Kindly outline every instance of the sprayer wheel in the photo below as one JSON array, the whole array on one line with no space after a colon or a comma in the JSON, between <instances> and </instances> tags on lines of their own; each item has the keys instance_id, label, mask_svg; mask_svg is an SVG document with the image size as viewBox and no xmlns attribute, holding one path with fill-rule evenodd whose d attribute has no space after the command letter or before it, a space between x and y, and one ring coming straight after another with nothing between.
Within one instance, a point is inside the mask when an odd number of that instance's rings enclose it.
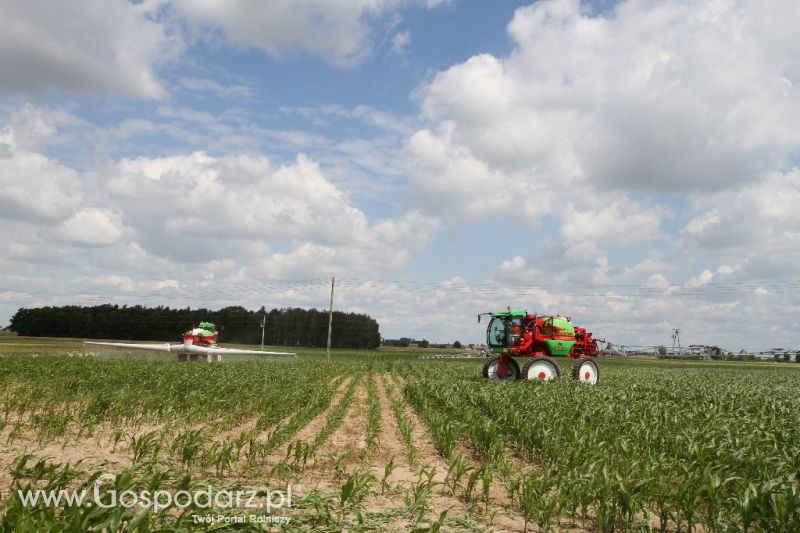
<instances>
[{"instance_id":1,"label":"sprayer wheel","mask_svg":"<svg viewBox=\"0 0 800 533\"><path fill-rule=\"evenodd\" d=\"M500 356L496 356L486 361L482 372L483 378L509 381L519 379L520 375L520 369L518 363L512 358L508 358L508 375L502 378L497 375L500 362Z\"/></svg>"},{"instance_id":2,"label":"sprayer wheel","mask_svg":"<svg viewBox=\"0 0 800 533\"><path fill-rule=\"evenodd\" d=\"M543 356L541 357L535 357L530 360L523 366L522 375L524 379L535 381L549 381L559 379L561 374L560 367L556 361L549 357Z\"/></svg>"},{"instance_id":3,"label":"sprayer wheel","mask_svg":"<svg viewBox=\"0 0 800 533\"><path fill-rule=\"evenodd\" d=\"M582 383L592 384L592 385L596 384L599 380L600 375L598 366L594 359L589 357L585 357L578 360L573 367L572 372L572 378Z\"/></svg>"}]
</instances>

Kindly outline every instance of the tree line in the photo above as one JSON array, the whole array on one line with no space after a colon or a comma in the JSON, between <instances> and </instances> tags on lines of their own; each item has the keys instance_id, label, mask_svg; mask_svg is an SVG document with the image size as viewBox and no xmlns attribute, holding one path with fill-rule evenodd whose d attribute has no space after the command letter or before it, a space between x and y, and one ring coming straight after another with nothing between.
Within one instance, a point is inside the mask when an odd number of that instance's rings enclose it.
<instances>
[{"instance_id":1,"label":"tree line","mask_svg":"<svg viewBox=\"0 0 800 533\"><path fill-rule=\"evenodd\" d=\"M428 340L422 339L421 341L411 338L403 337L399 339L382 339L382 346L403 347L408 348L411 344L415 344L421 348L427 348L430 344Z\"/></svg>"},{"instance_id":2,"label":"tree line","mask_svg":"<svg viewBox=\"0 0 800 533\"><path fill-rule=\"evenodd\" d=\"M275 346L312 347L325 347L327 343L328 311L313 309L291 308L251 311L239 306L227 307L217 310L183 308L132 306L104 304L96 306L66 306L19 309L11 319L8 329L24 336L70 337L77 338L178 341L183 332L203 321L213 322L219 328L219 341L226 343L257 344L261 343L261 323L266 314L265 344ZM380 344L379 323L368 315L333 311L332 346L336 348L377 348Z\"/></svg>"},{"instance_id":3,"label":"tree line","mask_svg":"<svg viewBox=\"0 0 800 533\"><path fill-rule=\"evenodd\" d=\"M407 348L413 345L420 348L454 348L459 349L464 346L457 340L451 344L435 343L431 343L426 339L422 339L421 341L411 338L404 337L397 339L382 339L382 346L403 347Z\"/></svg>"}]
</instances>

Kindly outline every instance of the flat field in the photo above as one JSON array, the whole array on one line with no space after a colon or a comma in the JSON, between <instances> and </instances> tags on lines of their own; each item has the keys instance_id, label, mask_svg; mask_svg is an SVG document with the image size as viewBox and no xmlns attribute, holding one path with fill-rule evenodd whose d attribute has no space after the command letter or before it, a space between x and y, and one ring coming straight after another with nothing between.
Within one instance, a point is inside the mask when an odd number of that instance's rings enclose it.
<instances>
[{"instance_id":1,"label":"flat field","mask_svg":"<svg viewBox=\"0 0 800 533\"><path fill-rule=\"evenodd\" d=\"M800 530L800 364L647 361L600 359L601 382L594 388L565 379L551 383L493 383L479 377L483 360L417 360L423 350L334 351L333 363L326 363L323 350L298 350L298 359L232 360L217 364L180 364L167 357L88 355L78 341L0 337L0 531L85 530L169 530L220 529L437 531L521 531L526 530L609 531L796 531ZM210 487L218 494L257 490L256 509L242 505L204 506L199 499L175 503L157 511L140 500L129 509L111 496L129 491L129 503L147 491L198 493ZM99 499L78 504L23 502L20 494L33 490L98 490ZM289 519L288 524L267 523L266 517ZM571 362L562 359L563 375L568 376Z\"/></svg>"}]
</instances>

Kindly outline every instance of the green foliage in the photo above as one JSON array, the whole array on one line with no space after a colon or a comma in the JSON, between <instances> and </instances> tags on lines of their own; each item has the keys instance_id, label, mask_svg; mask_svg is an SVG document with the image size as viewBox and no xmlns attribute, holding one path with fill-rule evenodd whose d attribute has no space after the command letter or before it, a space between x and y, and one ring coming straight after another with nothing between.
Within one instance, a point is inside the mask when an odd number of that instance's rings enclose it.
<instances>
[{"instance_id":1,"label":"green foliage","mask_svg":"<svg viewBox=\"0 0 800 533\"><path fill-rule=\"evenodd\" d=\"M366 461L379 445L379 440L381 428L381 407L375 382L376 378L371 371L367 377L368 406L367 417L367 432L366 447L364 458Z\"/></svg>"},{"instance_id":2,"label":"green foliage","mask_svg":"<svg viewBox=\"0 0 800 533\"><path fill-rule=\"evenodd\" d=\"M189 530L192 525L192 514L204 511L193 506L182 508L171 506L155 514L150 506L131 510L112 504L108 490L113 488L118 495L128 490L138 494L145 489L151 493L161 489L191 490L200 486L199 481L175 471L155 464L142 465L118 471L112 481L102 482L102 470L88 473L68 465L51 463L44 460L34 460L29 454L18 458L12 466L13 478L8 497L0 509L0 531L33 533L43 531L124 531L145 532L157 529L176 531ZM41 498L33 505L23 503L19 493L36 490L83 494L82 500L74 500L72 505L49 505ZM97 483L101 505L93 505L93 494Z\"/></svg>"},{"instance_id":3,"label":"green foliage","mask_svg":"<svg viewBox=\"0 0 800 533\"><path fill-rule=\"evenodd\" d=\"M389 490L390 486L388 480L396 467L393 456L384 468L384 472L381 481L381 493L384 494Z\"/></svg>"},{"instance_id":4,"label":"green foliage","mask_svg":"<svg viewBox=\"0 0 800 533\"><path fill-rule=\"evenodd\" d=\"M395 419L404 442L409 463L415 464L417 457L417 451L413 441L413 426L411 421L404 412L404 408L402 400L395 393L394 385L391 382L387 381L384 383L386 391Z\"/></svg>"},{"instance_id":5,"label":"green foliage","mask_svg":"<svg viewBox=\"0 0 800 533\"><path fill-rule=\"evenodd\" d=\"M385 346L402 347L407 348L413 342L415 342L414 339L404 337L399 339L382 339L382 345Z\"/></svg>"},{"instance_id":6,"label":"green foliage","mask_svg":"<svg viewBox=\"0 0 800 533\"><path fill-rule=\"evenodd\" d=\"M376 474L348 470L347 460L335 465L338 480L328 493L305 493L304 508L298 508L298 527L329 531L379 529L378 520L404 520L410 529L435 531L446 519L430 509L435 495L452 495L469 506L469 518L447 518L447 527L468 523L474 531L485 527L471 513L491 521L496 487L507 486L513 512L538 530L567 529L643 531L660 528L671 531L800 531L800 370L788 365L600 360L604 380L593 388L566 380L545 384L526 382L499 383L478 378L479 364L473 361L420 361L381 350L381 356L365 359L363 352L341 353L332 366L310 356L286 363L229 362L219 365L181 365L174 362L0 354L0 427L4 427L3 445L25 439L42 447L74 436L79 443L103 427L108 447L127 455L126 467L116 471L119 488L176 487L197 482L198 473L218 481L251 473L269 481L273 471L264 465L277 447L291 443L274 473L298 474L314 453L324 452L327 440L354 408L366 409L367 450L381 445L379 389L384 387L411 465L418 470L421 428L412 426L411 405L443 459L447 474L435 482L432 468L424 468L413 481L388 483L396 463L380 464ZM26 509L9 497L0 506L0 531L190 529L183 512L131 514L87 508ZM0 488L5 496L14 487L78 487L91 485L93 473L78 465L57 465L25 455L10 466L11 484ZM395 501L398 508L371 514L364 509L369 494L378 492ZM314 439L299 441L297 432L329 407L328 417ZM367 387L367 403L355 406L358 387ZM338 403L331 403L346 382Z\"/></svg>"},{"instance_id":7,"label":"green foliage","mask_svg":"<svg viewBox=\"0 0 800 533\"><path fill-rule=\"evenodd\" d=\"M370 493L370 490L375 481L374 476L368 472L363 472L356 470L350 474L340 490L338 500L340 516L340 520L343 520L345 512L351 510L360 515L359 507L364 498ZM359 522L362 520L359 515Z\"/></svg>"},{"instance_id":8,"label":"green foliage","mask_svg":"<svg viewBox=\"0 0 800 533\"><path fill-rule=\"evenodd\" d=\"M360 375L350 381L343 396L339 402L330 412L324 426L316 435L314 440L311 444L311 453L314 453L341 424L344 418L347 414L354 397L356 389L360 382Z\"/></svg>"},{"instance_id":9,"label":"green foliage","mask_svg":"<svg viewBox=\"0 0 800 533\"><path fill-rule=\"evenodd\" d=\"M311 362L268 364L256 362L230 362L219 365L191 364L130 359L106 359L50 357L0 357L0 420L14 420L16 432L10 431L7 438L10 444L22 430L35 432L39 443L49 442L69 429L88 434L98 425L108 425L116 428L111 436L115 450L119 442L126 442L136 463L154 460L163 451L170 450L184 467L216 465L224 471L242 452L253 465L288 439L327 406L343 376L332 370ZM234 426L257 416L254 431L268 431L267 439L251 442L251 435L237 435L230 442L209 443L208 428L185 428L176 434L159 431L126 433L118 428L167 423L179 419L184 425L213 423L222 428Z\"/></svg>"},{"instance_id":10,"label":"green foliage","mask_svg":"<svg viewBox=\"0 0 800 533\"><path fill-rule=\"evenodd\" d=\"M219 310L197 309L175 309L167 307L122 306L106 304L91 307L71 306L19 309L11 319L9 328L23 336L145 340L166 341L176 339L194 324L209 320L220 327L220 339L228 343L259 344L261 339L261 321L266 313L265 343L272 346L326 347L327 341L328 310L291 308L251 311L239 306L227 307ZM379 324L366 314L335 312L333 318L332 343L334 348L374 349L380 345Z\"/></svg>"},{"instance_id":11,"label":"green foliage","mask_svg":"<svg viewBox=\"0 0 800 533\"><path fill-rule=\"evenodd\" d=\"M403 337L399 339L382 339L381 344L384 346L388 346L401 347L408 348L412 343L416 344L418 348L427 348L430 346L430 342L426 339L418 340L420 341L411 338Z\"/></svg>"},{"instance_id":12,"label":"green foliage","mask_svg":"<svg viewBox=\"0 0 800 533\"><path fill-rule=\"evenodd\" d=\"M622 363L603 360L604 381L597 387L586 387L566 379L545 385L529 382L501 383L480 379L459 364L420 365L407 374L404 393L425 422L442 455L453 454L448 423L458 439L468 439L487 467L502 471L512 453L531 463L534 468L509 484L523 518L545 530L564 520L593 515L594 527L603 531L645 529L648 516L659 517L662 525L682 532L700 526L709 531L751 530L788 531L800 528L800 398L796 392L800 384L800 374L792 369L714 364L687 367L678 363ZM488 470L466 470L456 455L451 461L447 482L452 493L464 476L463 493L467 499L487 499Z\"/></svg>"},{"instance_id":13,"label":"green foliage","mask_svg":"<svg viewBox=\"0 0 800 533\"><path fill-rule=\"evenodd\" d=\"M442 527L445 523L449 509L441 512L437 520L431 522L430 526L424 527L420 527L412 529L412 533L438 533Z\"/></svg>"}]
</instances>

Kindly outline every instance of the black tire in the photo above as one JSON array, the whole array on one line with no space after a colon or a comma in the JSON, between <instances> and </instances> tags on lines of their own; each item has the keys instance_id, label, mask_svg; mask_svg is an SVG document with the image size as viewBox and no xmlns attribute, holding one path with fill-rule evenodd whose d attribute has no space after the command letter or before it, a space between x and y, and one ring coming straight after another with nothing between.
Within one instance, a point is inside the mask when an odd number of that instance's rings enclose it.
<instances>
[{"instance_id":1,"label":"black tire","mask_svg":"<svg viewBox=\"0 0 800 533\"><path fill-rule=\"evenodd\" d=\"M482 374L484 378L508 381L518 380L521 374L518 363L512 358L508 357L508 366L511 371L510 375L500 379L497 375L497 367L500 359L499 355L487 360L483 368Z\"/></svg>"},{"instance_id":2,"label":"black tire","mask_svg":"<svg viewBox=\"0 0 800 533\"><path fill-rule=\"evenodd\" d=\"M558 380L561 376L561 371L560 366L555 360L550 357L543 356L541 357L535 357L531 359L523 366L522 373L522 378L531 381L536 380L543 381Z\"/></svg>"},{"instance_id":3,"label":"black tire","mask_svg":"<svg viewBox=\"0 0 800 533\"><path fill-rule=\"evenodd\" d=\"M600 378L599 368L594 358L589 357L585 357L578 360L572 368L572 379L584 383L593 385L598 383Z\"/></svg>"}]
</instances>

